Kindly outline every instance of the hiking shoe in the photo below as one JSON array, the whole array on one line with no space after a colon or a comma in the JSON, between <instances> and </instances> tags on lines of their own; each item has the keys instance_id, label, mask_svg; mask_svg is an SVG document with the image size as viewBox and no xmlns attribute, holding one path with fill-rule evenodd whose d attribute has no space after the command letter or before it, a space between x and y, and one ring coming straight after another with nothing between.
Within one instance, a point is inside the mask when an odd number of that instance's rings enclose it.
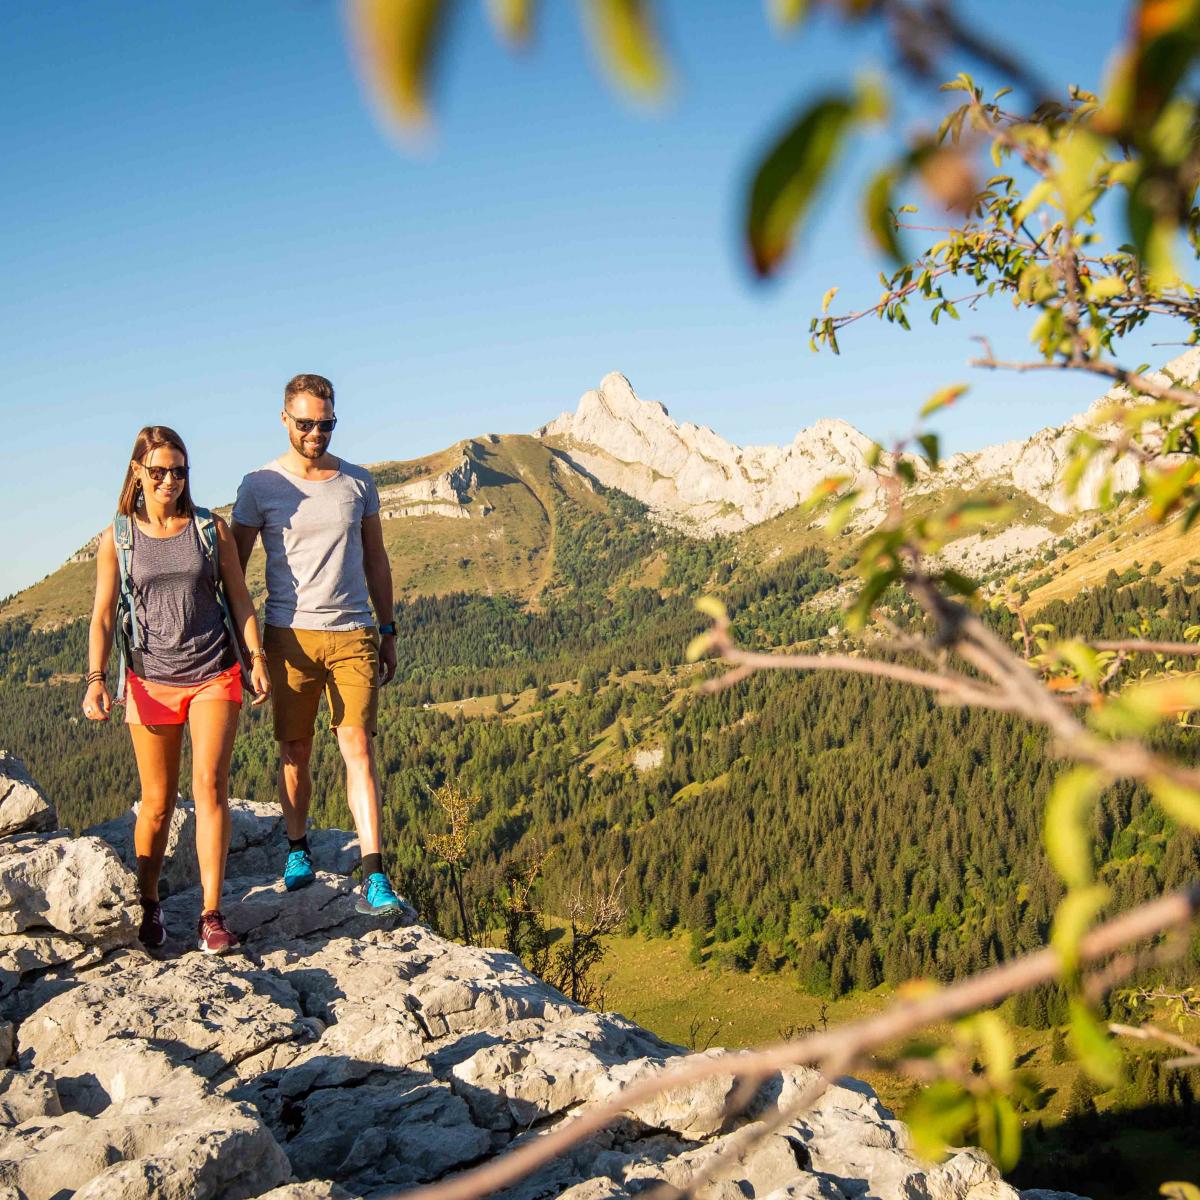
<instances>
[{"instance_id":1,"label":"hiking shoe","mask_svg":"<svg viewBox=\"0 0 1200 1200\"><path fill-rule=\"evenodd\" d=\"M386 876L379 871L368 876L362 887L355 906L357 912L366 915L375 915L398 911L401 907L401 901L394 891Z\"/></svg>"},{"instance_id":2,"label":"hiking shoe","mask_svg":"<svg viewBox=\"0 0 1200 1200\"><path fill-rule=\"evenodd\" d=\"M223 954L232 949L236 949L240 945L237 937L226 926L220 911L212 910L201 914L198 925L198 949L208 954Z\"/></svg>"},{"instance_id":3,"label":"hiking shoe","mask_svg":"<svg viewBox=\"0 0 1200 1200\"><path fill-rule=\"evenodd\" d=\"M290 852L287 858L283 874L283 880L285 887L288 891L293 891L315 882L315 875L310 854L301 848Z\"/></svg>"},{"instance_id":4,"label":"hiking shoe","mask_svg":"<svg viewBox=\"0 0 1200 1200\"><path fill-rule=\"evenodd\" d=\"M167 942L167 932L163 921L161 905L158 901L152 901L142 900L142 918L138 933L138 938L141 944L148 949L159 949Z\"/></svg>"}]
</instances>

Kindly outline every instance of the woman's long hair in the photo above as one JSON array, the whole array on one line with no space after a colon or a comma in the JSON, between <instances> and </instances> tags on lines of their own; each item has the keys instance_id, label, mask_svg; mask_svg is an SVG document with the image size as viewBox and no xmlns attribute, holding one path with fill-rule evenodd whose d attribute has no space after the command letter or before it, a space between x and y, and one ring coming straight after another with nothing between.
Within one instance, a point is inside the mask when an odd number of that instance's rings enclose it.
<instances>
[{"instance_id":1,"label":"woman's long hair","mask_svg":"<svg viewBox=\"0 0 1200 1200\"><path fill-rule=\"evenodd\" d=\"M175 449L184 456L185 465L189 465L186 447L178 434L167 426L151 425L141 429L136 437L118 502L118 513L132 517L136 511L141 485L134 473L133 462L144 464L147 457L156 449L166 447ZM180 515L190 517L195 513L190 491L190 479L185 478L183 489L177 501L177 511Z\"/></svg>"}]
</instances>

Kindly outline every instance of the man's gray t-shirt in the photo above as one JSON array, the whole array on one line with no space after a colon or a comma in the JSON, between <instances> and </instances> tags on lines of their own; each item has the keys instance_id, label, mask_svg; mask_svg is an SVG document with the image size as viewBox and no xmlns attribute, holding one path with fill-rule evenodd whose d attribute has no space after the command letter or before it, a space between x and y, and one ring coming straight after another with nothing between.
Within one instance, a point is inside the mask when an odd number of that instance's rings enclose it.
<instances>
[{"instance_id":1,"label":"man's gray t-shirt","mask_svg":"<svg viewBox=\"0 0 1200 1200\"><path fill-rule=\"evenodd\" d=\"M231 516L241 526L260 529L266 555L266 625L321 630L343 630L373 626L374 620L365 579L361 530L363 519L379 513L380 503L375 483L366 469L340 460L338 473L327 480L314 481L295 476L275 461L243 477Z\"/></svg>"}]
</instances>

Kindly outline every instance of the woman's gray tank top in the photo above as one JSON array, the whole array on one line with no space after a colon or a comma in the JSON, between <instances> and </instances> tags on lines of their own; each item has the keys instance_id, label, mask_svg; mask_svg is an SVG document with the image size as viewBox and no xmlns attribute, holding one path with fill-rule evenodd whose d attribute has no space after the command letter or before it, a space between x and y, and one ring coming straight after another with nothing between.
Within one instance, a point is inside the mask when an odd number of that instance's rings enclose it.
<instances>
[{"instance_id":1,"label":"woman's gray tank top","mask_svg":"<svg viewBox=\"0 0 1200 1200\"><path fill-rule=\"evenodd\" d=\"M219 603L211 567L194 520L189 520L183 532L168 538L153 538L141 532L133 519L133 544L130 567L135 617L141 630L144 649L131 666L137 675L150 681L180 686L202 682L237 664Z\"/></svg>"}]
</instances>

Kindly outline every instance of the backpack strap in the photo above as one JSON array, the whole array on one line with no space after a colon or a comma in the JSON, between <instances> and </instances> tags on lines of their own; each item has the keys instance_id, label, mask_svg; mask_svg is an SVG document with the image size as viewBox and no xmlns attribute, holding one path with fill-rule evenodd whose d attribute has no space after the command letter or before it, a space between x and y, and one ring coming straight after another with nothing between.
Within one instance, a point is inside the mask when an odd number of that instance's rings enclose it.
<instances>
[{"instance_id":1,"label":"backpack strap","mask_svg":"<svg viewBox=\"0 0 1200 1200\"><path fill-rule=\"evenodd\" d=\"M216 522L211 510L194 505L194 522L211 569L217 598L222 614L224 625L229 636L245 687L251 688L251 678L242 649L241 642L226 595L220 569Z\"/></svg>"},{"instance_id":2,"label":"backpack strap","mask_svg":"<svg viewBox=\"0 0 1200 1200\"><path fill-rule=\"evenodd\" d=\"M134 651L141 649L141 635L136 616L131 578L131 565L133 546L133 528L131 516L118 512L114 517L112 526L119 571L119 589L115 631L115 639L119 657L115 699L118 703L124 698L126 674L132 662Z\"/></svg>"}]
</instances>

